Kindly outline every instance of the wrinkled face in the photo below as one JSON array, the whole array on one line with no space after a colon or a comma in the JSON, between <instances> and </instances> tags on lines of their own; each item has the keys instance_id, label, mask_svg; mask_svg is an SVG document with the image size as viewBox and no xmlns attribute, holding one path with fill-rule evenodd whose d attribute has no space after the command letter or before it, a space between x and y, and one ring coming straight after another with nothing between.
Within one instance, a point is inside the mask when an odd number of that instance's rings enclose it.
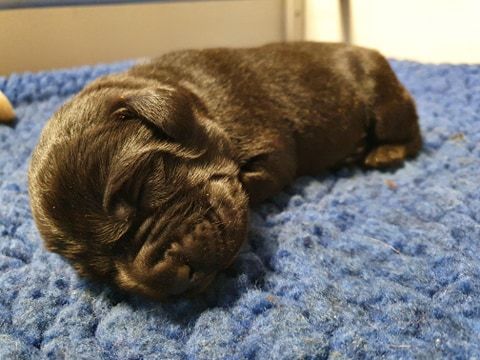
<instances>
[{"instance_id":1,"label":"wrinkled face","mask_svg":"<svg viewBox=\"0 0 480 360\"><path fill-rule=\"evenodd\" d=\"M29 175L31 204L35 220L48 249L66 257L81 275L115 284L122 289L162 300L168 296L201 291L209 284L217 272L228 266L234 259L246 237L247 221L247 197L238 179L239 171L231 143L224 133L205 116L198 101L184 89L158 85L149 80L140 80L126 76L111 76L92 84L59 110L46 126L32 158Z\"/></svg>"}]
</instances>

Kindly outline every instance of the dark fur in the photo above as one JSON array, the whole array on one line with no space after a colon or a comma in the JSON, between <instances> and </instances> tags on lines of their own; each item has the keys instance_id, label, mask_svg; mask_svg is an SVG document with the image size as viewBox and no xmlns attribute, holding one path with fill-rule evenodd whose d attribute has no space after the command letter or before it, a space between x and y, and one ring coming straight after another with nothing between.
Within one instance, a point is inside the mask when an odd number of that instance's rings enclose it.
<instances>
[{"instance_id":1,"label":"dark fur","mask_svg":"<svg viewBox=\"0 0 480 360\"><path fill-rule=\"evenodd\" d=\"M249 49L210 49L173 52L144 65L139 65L122 74L106 76L93 82L60 109L45 127L32 159L29 175L32 210L40 232L49 249L65 256L82 275L114 284L123 289L159 299L172 295L199 292L211 281L217 272L227 267L234 259L246 237L248 204L256 204L273 195L300 175L313 175L341 165L356 163L372 167L383 167L401 164L405 157L414 156L420 148L421 140L414 103L379 52L340 44L292 43L270 45Z\"/></svg>"}]
</instances>

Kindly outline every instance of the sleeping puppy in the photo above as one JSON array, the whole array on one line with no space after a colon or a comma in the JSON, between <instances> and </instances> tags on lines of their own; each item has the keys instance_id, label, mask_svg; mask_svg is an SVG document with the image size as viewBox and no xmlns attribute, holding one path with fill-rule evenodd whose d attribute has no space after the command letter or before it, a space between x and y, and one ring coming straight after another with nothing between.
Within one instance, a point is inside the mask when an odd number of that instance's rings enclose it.
<instances>
[{"instance_id":1,"label":"sleeping puppy","mask_svg":"<svg viewBox=\"0 0 480 360\"><path fill-rule=\"evenodd\" d=\"M177 295L199 293L210 283L217 273L231 264L246 238L248 207L269 198L300 175L313 175L347 164L357 164L377 168L401 165L404 159L416 155L422 145L415 107L411 97L395 76L386 60L376 51L334 43L286 43L247 49L213 49L180 51L167 54L146 64L136 66L121 74L105 76L93 82L62 107L46 125L32 157L29 173L29 188L33 215L47 248L66 257L81 275L115 285L121 289L161 300Z\"/></svg>"}]
</instances>

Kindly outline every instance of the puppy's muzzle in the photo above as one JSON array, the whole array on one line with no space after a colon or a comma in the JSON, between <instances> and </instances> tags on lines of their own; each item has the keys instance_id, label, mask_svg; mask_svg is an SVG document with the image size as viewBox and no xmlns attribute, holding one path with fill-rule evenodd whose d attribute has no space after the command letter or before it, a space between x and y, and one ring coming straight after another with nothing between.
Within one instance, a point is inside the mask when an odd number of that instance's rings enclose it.
<instances>
[{"instance_id":1,"label":"puppy's muzzle","mask_svg":"<svg viewBox=\"0 0 480 360\"><path fill-rule=\"evenodd\" d=\"M248 204L246 197L240 184L234 181L213 180L206 191L208 198L208 210L203 215L201 220L191 224L183 223L166 227L168 234L156 236L156 228L163 224L152 224L152 232L141 246L134 259L117 263L117 282L120 287L126 290L138 292L155 299L162 300L173 295L198 293L205 289L218 272L229 266L234 259L246 237Z\"/></svg>"},{"instance_id":2,"label":"puppy's muzzle","mask_svg":"<svg viewBox=\"0 0 480 360\"><path fill-rule=\"evenodd\" d=\"M209 253L216 253L215 244L221 234L208 219L194 226L188 233L183 233L186 226L179 226L179 232L172 233L168 236L144 243L132 261L124 261L117 263L117 281L121 288L142 293L152 298L161 299L186 292L199 290L205 286L208 279L213 279L218 268L209 258Z\"/></svg>"}]
</instances>

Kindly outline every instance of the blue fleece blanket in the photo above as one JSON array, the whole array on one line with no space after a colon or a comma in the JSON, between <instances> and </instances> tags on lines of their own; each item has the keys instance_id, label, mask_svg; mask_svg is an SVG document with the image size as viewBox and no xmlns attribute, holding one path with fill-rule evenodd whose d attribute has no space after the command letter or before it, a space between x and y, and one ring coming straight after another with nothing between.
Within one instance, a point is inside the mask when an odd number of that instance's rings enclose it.
<instances>
[{"instance_id":1,"label":"blue fleece blanket","mask_svg":"<svg viewBox=\"0 0 480 360\"><path fill-rule=\"evenodd\" d=\"M425 142L421 156L394 172L343 170L321 177L301 178L279 195L252 212L249 242L231 269L220 275L209 292L196 299L161 305L132 296L125 297L111 289L80 280L62 258L44 250L29 209L26 176L29 157L45 122L57 107L91 80L103 74L126 69L132 63L124 63L33 74L20 74L0 79L0 87L15 105L19 120L15 127L0 126L0 359L50 358L55 359L272 359L414 358L480 358L480 66L427 65L407 62L392 62L396 72L416 98Z\"/></svg>"}]
</instances>

